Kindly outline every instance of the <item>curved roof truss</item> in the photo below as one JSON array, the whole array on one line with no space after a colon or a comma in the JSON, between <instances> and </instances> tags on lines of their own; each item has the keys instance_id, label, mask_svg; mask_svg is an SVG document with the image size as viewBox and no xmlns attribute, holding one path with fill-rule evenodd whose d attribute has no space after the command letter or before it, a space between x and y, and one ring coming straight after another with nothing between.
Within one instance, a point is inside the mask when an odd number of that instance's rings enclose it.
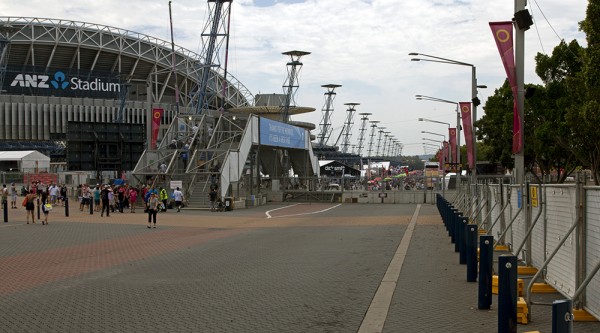
<instances>
[{"instance_id":1,"label":"curved roof truss","mask_svg":"<svg viewBox=\"0 0 600 333\"><path fill-rule=\"evenodd\" d=\"M0 17L0 25L10 25L20 30L10 37L11 42L8 66L27 66L42 67L48 70L52 68L65 68L117 73L133 86L129 92L128 100L147 100L149 95L153 103L168 103L174 101L175 89L175 77L173 73L171 43L154 37L123 29L91 23L57 19L22 17ZM193 93L197 85L197 81L205 67L201 66L203 60L200 55L182 47L175 45L175 61L181 106L191 106ZM253 96L245 86L229 73L225 101L229 107L238 107L252 105ZM224 68L214 66L209 73L208 93L217 95L215 101L220 102L223 97L222 89L224 78Z\"/></svg>"}]
</instances>

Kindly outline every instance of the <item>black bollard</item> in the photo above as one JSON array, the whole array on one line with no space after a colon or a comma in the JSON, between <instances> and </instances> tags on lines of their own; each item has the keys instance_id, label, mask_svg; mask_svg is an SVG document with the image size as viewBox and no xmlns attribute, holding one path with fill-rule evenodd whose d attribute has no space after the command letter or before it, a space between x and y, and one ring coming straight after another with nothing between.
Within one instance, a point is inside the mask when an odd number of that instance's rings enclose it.
<instances>
[{"instance_id":1,"label":"black bollard","mask_svg":"<svg viewBox=\"0 0 600 333\"><path fill-rule=\"evenodd\" d=\"M8 202L7 200L3 200L4 219L4 223L8 223Z\"/></svg>"},{"instance_id":2,"label":"black bollard","mask_svg":"<svg viewBox=\"0 0 600 333\"><path fill-rule=\"evenodd\" d=\"M93 215L93 198L90 197L88 200L89 200L90 215Z\"/></svg>"},{"instance_id":3,"label":"black bollard","mask_svg":"<svg viewBox=\"0 0 600 333\"><path fill-rule=\"evenodd\" d=\"M493 236L489 235L480 235L479 245L480 251L479 255L480 259L479 266L478 305L478 309L490 309L492 302L492 286L493 264Z\"/></svg>"},{"instance_id":4,"label":"black bollard","mask_svg":"<svg viewBox=\"0 0 600 333\"><path fill-rule=\"evenodd\" d=\"M451 208L449 216L449 225L448 227L449 235L451 238L451 243L455 244L454 243L456 242L455 235L455 224L456 216L459 214L457 209L455 208Z\"/></svg>"},{"instance_id":5,"label":"black bollard","mask_svg":"<svg viewBox=\"0 0 600 333\"><path fill-rule=\"evenodd\" d=\"M459 230L460 220L462 217L462 213L458 211L454 213L453 220L453 224L452 228L453 232L452 238L453 242L455 245L455 252L459 252Z\"/></svg>"},{"instance_id":6,"label":"black bollard","mask_svg":"<svg viewBox=\"0 0 600 333\"><path fill-rule=\"evenodd\" d=\"M67 217L69 217L69 204L68 197L65 197L64 199L65 215Z\"/></svg>"},{"instance_id":7,"label":"black bollard","mask_svg":"<svg viewBox=\"0 0 600 333\"><path fill-rule=\"evenodd\" d=\"M466 234L467 230L468 218L466 217L461 217L459 221L459 237L457 240L457 242L459 246L459 263L463 265L467 263L466 254Z\"/></svg>"},{"instance_id":8,"label":"black bollard","mask_svg":"<svg viewBox=\"0 0 600 333\"><path fill-rule=\"evenodd\" d=\"M37 214L38 222L41 218L41 216L40 211L41 209L40 204L40 200L38 196L37 201Z\"/></svg>"},{"instance_id":9,"label":"black bollard","mask_svg":"<svg viewBox=\"0 0 600 333\"><path fill-rule=\"evenodd\" d=\"M517 333L517 257L510 255L499 255L498 294L498 333Z\"/></svg>"},{"instance_id":10,"label":"black bollard","mask_svg":"<svg viewBox=\"0 0 600 333\"><path fill-rule=\"evenodd\" d=\"M467 275L467 282L477 282L477 273L478 269L477 264L477 240L478 228L477 224L468 224L466 228L466 253Z\"/></svg>"},{"instance_id":11,"label":"black bollard","mask_svg":"<svg viewBox=\"0 0 600 333\"><path fill-rule=\"evenodd\" d=\"M455 215L454 220L454 229L453 227L454 233L454 238L455 252L459 252L460 236L460 222L462 218L462 214L459 212Z\"/></svg>"},{"instance_id":12,"label":"black bollard","mask_svg":"<svg viewBox=\"0 0 600 333\"><path fill-rule=\"evenodd\" d=\"M552 333L573 333L573 318L572 300L558 300L553 302L552 307Z\"/></svg>"}]
</instances>

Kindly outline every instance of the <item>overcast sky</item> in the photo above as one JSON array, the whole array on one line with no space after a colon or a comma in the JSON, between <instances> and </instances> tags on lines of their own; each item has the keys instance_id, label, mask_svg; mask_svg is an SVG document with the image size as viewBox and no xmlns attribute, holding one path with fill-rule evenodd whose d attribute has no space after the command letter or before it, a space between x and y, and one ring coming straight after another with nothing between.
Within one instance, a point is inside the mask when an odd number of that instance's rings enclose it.
<instances>
[{"instance_id":1,"label":"overcast sky","mask_svg":"<svg viewBox=\"0 0 600 333\"><path fill-rule=\"evenodd\" d=\"M471 96L471 67L425 62L412 62L408 52L419 52L473 64L477 67L478 84L489 86L478 93L483 104L504 81L506 77L488 22L512 20L515 1L458 0L233 0L231 17L229 71L253 93L282 93L287 73L285 65L289 59L280 53L293 50L312 52L302 58L303 66L299 74L299 87L296 97L296 105L316 108L315 113L298 116L293 119L320 124L325 103L323 84L339 84L332 117L335 139L346 117L345 103L360 103L356 111L373 113L369 119L380 121L404 146L403 155L424 154L423 137L438 140L442 137L420 133L428 131L447 135L447 125L418 121L419 117L456 124L455 107L449 104L414 100L416 93L454 101L469 101ZM83 21L122 28L170 41L168 1L146 0L59 1L55 0L2 0L0 4L0 16L40 17ZM536 24L526 32L525 83L541 83L534 70L536 52L551 53L561 38L569 41L576 39L585 46L585 38L577 23L584 19L587 0L530 0L527 6ZM207 19L207 2L203 0L173 0L172 5L176 43L200 54L202 30ZM357 114L353 128L352 142L357 143L360 122ZM479 106L478 119L485 113Z\"/></svg>"}]
</instances>

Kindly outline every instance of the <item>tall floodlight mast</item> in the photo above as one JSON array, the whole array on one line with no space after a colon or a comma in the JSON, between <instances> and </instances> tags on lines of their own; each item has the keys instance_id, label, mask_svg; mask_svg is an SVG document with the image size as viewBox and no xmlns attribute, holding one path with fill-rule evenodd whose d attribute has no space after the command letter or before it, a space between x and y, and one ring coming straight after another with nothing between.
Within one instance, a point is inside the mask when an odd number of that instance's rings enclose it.
<instances>
[{"instance_id":1,"label":"tall floodlight mast","mask_svg":"<svg viewBox=\"0 0 600 333\"><path fill-rule=\"evenodd\" d=\"M372 156L373 149L374 139L376 135L377 129L377 124L381 121L377 121L373 120L375 121L370 121L371 125L371 131L370 135L368 153L368 157L372 157L373 155Z\"/></svg>"},{"instance_id":2,"label":"tall floodlight mast","mask_svg":"<svg viewBox=\"0 0 600 333\"><path fill-rule=\"evenodd\" d=\"M7 25L3 25L5 26L0 26L0 95L1 93L1 89L3 85L4 80L8 62L8 52L10 40L10 37L20 29Z\"/></svg>"},{"instance_id":3,"label":"tall floodlight mast","mask_svg":"<svg viewBox=\"0 0 600 333\"><path fill-rule=\"evenodd\" d=\"M296 83L299 72L303 65L300 61L301 57L305 55L309 55L311 52L297 51L288 51L281 54L289 56L291 61L287 63L287 77L285 82L282 87L284 91L284 99L282 107L281 105L283 122L287 123L289 120L289 111L290 107L295 106L295 95L299 86L297 82Z\"/></svg>"},{"instance_id":4,"label":"tall floodlight mast","mask_svg":"<svg viewBox=\"0 0 600 333\"><path fill-rule=\"evenodd\" d=\"M389 138L387 148L386 146L385 156L391 156L390 151L391 153L391 148L392 144L394 141L395 140L394 135L390 135Z\"/></svg>"},{"instance_id":5,"label":"tall floodlight mast","mask_svg":"<svg viewBox=\"0 0 600 333\"><path fill-rule=\"evenodd\" d=\"M231 4L232 0L207 0L209 17L201 35L202 39L202 46L201 59L199 59L201 70L197 89L194 95L195 113L200 114L209 109L210 105L217 99L218 93L209 93L208 84L216 85L211 87L214 92L218 91L217 82L221 80L217 78L218 74L217 69L221 66L220 59L220 52L221 46L229 41L229 30L230 22L229 18L231 11ZM227 69L225 68L225 75L222 79L226 81ZM224 100L227 96L220 96ZM225 64L227 63L225 58Z\"/></svg>"},{"instance_id":6,"label":"tall floodlight mast","mask_svg":"<svg viewBox=\"0 0 600 333\"><path fill-rule=\"evenodd\" d=\"M169 12L170 26L171 48L171 63L172 73L174 76L175 103L176 115L179 115L179 95L178 78L176 69L176 65L175 45L174 40L173 25L171 5L172 1L169 1Z\"/></svg>"},{"instance_id":7,"label":"tall floodlight mast","mask_svg":"<svg viewBox=\"0 0 600 333\"><path fill-rule=\"evenodd\" d=\"M322 85L322 87L326 88L326 92L324 94L325 98L325 102L324 106L322 110L323 115L320 126L321 126L321 130L318 137L318 145L322 146L326 145L331 133L331 123L330 119L333 112L333 102L336 96L335 89L342 86L335 84L328 84L326 85Z\"/></svg>"},{"instance_id":8,"label":"tall floodlight mast","mask_svg":"<svg viewBox=\"0 0 600 333\"><path fill-rule=\"evenodd\" d=\"M346 153L348 152L348 148L350 145L351 129L352 131L353 120L355 112L355 107L361 104L357 103L345 103L346 106L348 106L347 113L347 117L346 121L344 125L343 136L343 141L341 146L342 150L341 148L342 153Z\"/></svg>"},{"instance_id":9,"label":"tall floodlight mast","mask_svg":"<svg viewBox=\"0 0 600 333\"><path fill-rule=\"evenodd\" d=\"M384 133L384 139L381 155L383 157L387 156L386 155L386 149L389 136L390 138L390 133L392 132L386 131Z\"/></svg>"},{"instance_id":10,"label":"tall floodlight mast","mask_svg":"<svg viewBox=\"0 0 600 333\"><path fill-rule=\"evenodd\" d=\"M379 152L380 154L381 143L383 134L385 131L386 127L379 127L379 133L377 146L376 151L376 156L378 157L380 156Z\"/></svg>"},{"instance_id":11,"label":"tall floodlight mast","mask_svg":"<svg viewBox=\"0 0 600 333\"><path fill-rule=\"evenodd\" d=\"M360 113L361 119L361 126L359 130L358 148L357 153L360 157L361 155L365 138L365 134L367 125L369 119L368 117L373 113Z\"/></svg>"}]
</instances>

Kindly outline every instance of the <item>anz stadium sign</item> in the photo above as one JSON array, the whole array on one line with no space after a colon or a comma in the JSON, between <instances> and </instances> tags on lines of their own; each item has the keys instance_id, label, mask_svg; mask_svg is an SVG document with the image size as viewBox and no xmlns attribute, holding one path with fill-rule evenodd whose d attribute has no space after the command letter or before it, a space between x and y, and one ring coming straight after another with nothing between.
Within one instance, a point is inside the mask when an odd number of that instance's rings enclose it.
<instances>
[{"instance_id":1,"label":"anz stadium sign","mask_svg":"<svg viewBox=\"0 0 600 333\"><path fill-rule=\"evenodd\" d=\"M121 83L116 75L80 71L76 74L71 74L61 70L46 71L41 73L32 69L28 70L21 70L17 71L8 69L5 77L3 90L10 94L54 96L61 97L79 97L102 98L117 98L121 90Z\"/></svg>"}]
</instances>

